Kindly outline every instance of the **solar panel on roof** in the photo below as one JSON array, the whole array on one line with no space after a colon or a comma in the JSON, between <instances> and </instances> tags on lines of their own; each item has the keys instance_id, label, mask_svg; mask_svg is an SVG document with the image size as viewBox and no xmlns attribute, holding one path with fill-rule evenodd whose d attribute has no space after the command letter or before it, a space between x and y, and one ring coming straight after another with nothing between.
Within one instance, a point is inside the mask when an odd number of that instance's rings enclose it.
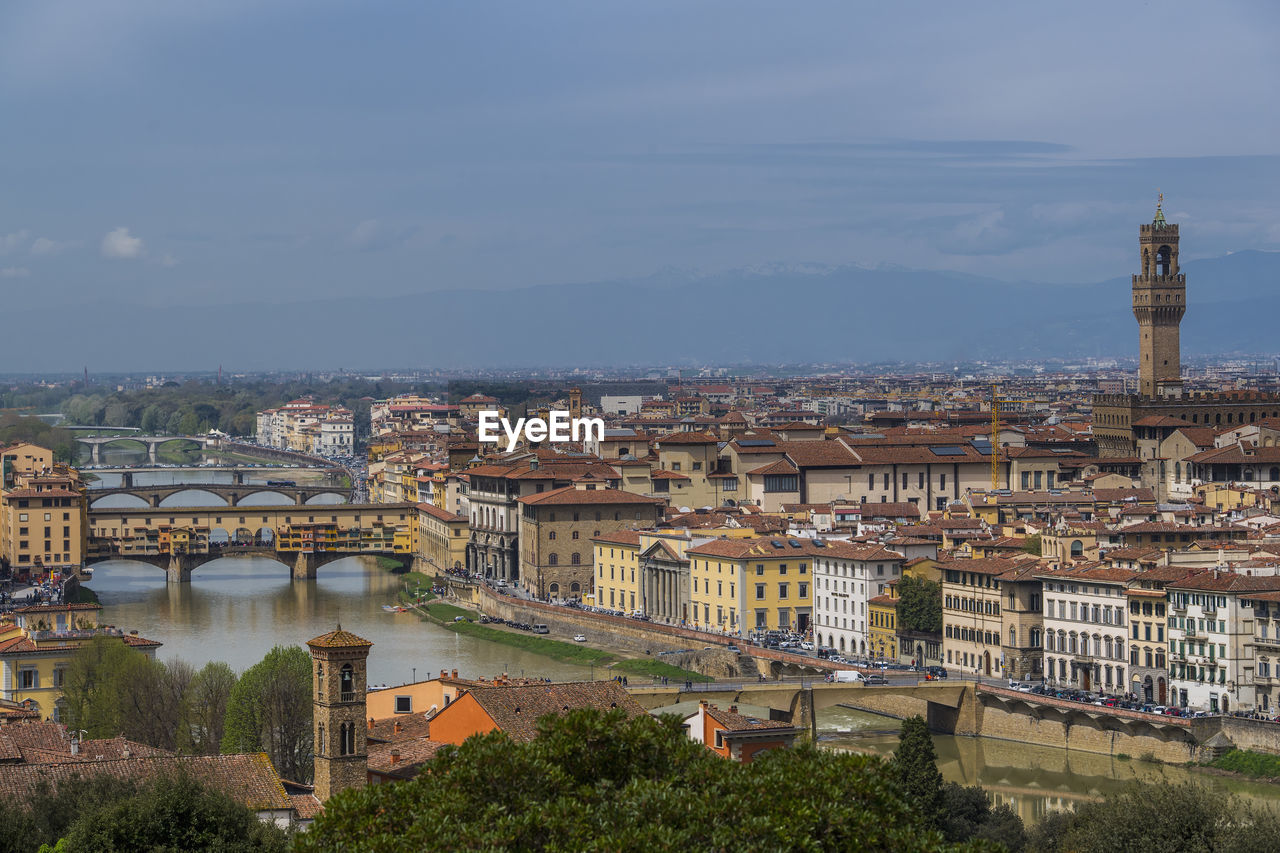
<instances>
[{"instance_id":1,"label":"solar panel on roof","mask_svg":"<svg viewBox=\"0 0 1280 853\"><path fill-rule=\"evenodd\" d=\"M947 457L962 456L966 455L965 451L962 447L956 446L931 446L930 449L933 454L942 457Z\"/></svg>"},{"instance_id":2,"label":"solar panel on roof","mask_svg":"<svg viewBox=\"0 0 1280 853\"><path fill-rule=\"evenodd\" d=\"M740 440L737 444L741 447L768 447L775 446L775 441L764 439L750 439L748 440Z\"/></svg>"}]
</instances>

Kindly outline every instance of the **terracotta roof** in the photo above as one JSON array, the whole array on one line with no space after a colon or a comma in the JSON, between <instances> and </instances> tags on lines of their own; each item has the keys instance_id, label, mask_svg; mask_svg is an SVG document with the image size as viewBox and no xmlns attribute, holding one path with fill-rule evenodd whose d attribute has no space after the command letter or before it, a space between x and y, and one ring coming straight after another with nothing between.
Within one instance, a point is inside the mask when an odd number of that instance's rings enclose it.
<instances>
[{"instance_id":1,"label":"terracotta roof","mask_svg":"<svg viewBox=\"0 0 1280 853\"><path fill-rule=\"evenodd\" d=\"M367 770L381 774L407 778L415 777L422 765L434 757L437 751L446 744L422 737L390 743L370 743L367 749ZM392 752L397 753L393 758Z\"/></svg>"},{"instance_id":2,"label":"terracotta roof","mask_svg":"<svg viewBox=\"0 0 1280 853\"><path fill-rule=\"evenodd\" d=\"M25 614L30 613L44 613L74 611L93 611L102 610L102 605L95 603L77 603L75 604L47 604L29 605L14 609L15 613Z\"/></svg>"},{"instance_id":3,"label":"terracotta roof","mask_svg":"<svg viewBox=\"0 0 1280 853\"><path fill-rule=\"evenodd\" d=\"M592 541L604 544L612 544L638 546L640 539L640 534L638 530L625 529L603 534L597 537L593 537Z\"/></svg>"},{"instance_id":4,"label":"terracotta roof","mask_svg":"<svg viewBox=\"0 0 1280 853\"><path fill-rule=\"evenodd\" d=\"M747 475L797 474L799 469L789 461L785 459L782 459L759 467L746 472Z\"/></svg>"},{"instance_id":5,"label":"terracotta roof","mask_svg":"<svg viewBox=\"0 0 1280 853\"><path fill-rule=\"evenodd\" d=\"M965 559L960 559L947 563L943 568L964 572L971 572L985 575L998 576L1014 570L1027 564L1035 564L1039 562L1033 555L1026 555L1022 557L992 557Z\"/></svg>"},{"instance_id":6,"label":"terracotta roof","mask_svg":"<svg viewBox=\"0 0 1280 853\"><path fill-rule=\"evenodd\" d=\"M307 646L319 648L366 647L371 647L373 643L349 632L342 630L339 623L336 630L312 639L307 642Z\"/></svg>"},{"instance_id":7,"label":"terracotta roof","mask_svg":"<svg viewBox=\"0 0 1280 853\"><path fill-rule=\"evenodd\" d=\"M323 806L313 793L301 793L287 795L300 820L314 820L323 810Z\"/></svg>"},{"instance_id":8,"label":"terracotta roof","mask_svg":"<svg viewBox=\"0 0 1280 853\"><path fill-rule=\"evenodd\" d=\"M701 432L676 432L662 436L656 440L657 446L670 445L693 445L718 444L720 439L712 434Z\"/></svg>"},{"instance_id":9,"label":"terracotta roof","mask_svg":"<svg viewBox=\"0 0 1280 853\"><path fill-rule=\"evenodd\" d=\"M535 506L549 506L599 504L603 505L614 504L633 504L664 505L666 501L659 498L652 498L616 489L578 489L572 486L559 488L518 498L519 503Z\"/></svg>"},{"instance_id":10,"label":"terracotta roof","mask_svg":"<svg viewBox=\"0 0 1280 853\"><path fill-rule=\"evenodd\" d=\"M450 522L467 521L465 517L453 513L429 503L421 503L417 505L419 511L442 521Z\"/></svg>"},{"instance_id":11,"label":"terracotta roof","mask_svg":"<svg viewBox=\"0 0 1280 853\"><path fill-rule=\"evenodd\" d=\"M1239 593L1259 591L1273 591L1280 590L1280 576L1272 575L1265 576L1240 574L1235 572L1216 570L1207 570L1186 579L1169 583L1167 588L1228 592Z\"/></svg>"},{"instance_id":12,"label":"terracotta roof","mask_svg":"<svg viewBox=\"0 0 1280 853\"><path fill-rule=\"evenodd\" d=\"M718 708L714 706L708 706L706 713L723 726L727 733L762 730L763 729L788 729L792 728L791 724L783 721L762 720L758 718L746 716L736 712Z\"/></svg>"},{"instance_id":13,"label":"terracotta roof","mask_svg":"<svg viewBox=\"0 0 1280 853\"><path fill-rule=\"evenodd\" d=\"M902 517L919 519L922 511L918 505L907 502L868 503L860 504L862 519L875 518L895 518Z\"/></svg>"},{"instance_id":14,"label":"terracotta roof","mask_svg":"<svg viewBox=\"0 0 1280 853\"><path fill-rule=\"evenodd\" d=\"M393 742L427 736L429 728L428 718L424 712L415 714L403 714L392 717L374 721L372 727L368 729L367 739L371 742ZM400 731L395 731L398 725Z\"/></svg>"},{"instance_id":15,"label":"terracotta roof","mask_svg":"<svg viewBox=\"0 0 1280 853\"><path fill-rule=\"evenodd\" d=\"M293 808L290 799L265 753L200 756L160 756L136 757L72 763L0 765L0 796L13 800L21 798L40 782L45 782L56 788L58 784L80 777L104 775L118 780L141 781L153 779L168 773L184 772L227 794L237 801L254 810L287 810Z\"/></svg>"},{"instance_id":16,"label":"terracotta roof","mask_svg":"<svg viewBox=\"0 0 1280 853\"><path fill-rule=\"evenodd\" d=\"M647 715L646 711L617 683L609 681L542 684L529 686L474 688L468 691L501 730L514 740L523 742L533 740L537 735L537 720L549 714L561 715L571 710L590 708L605 711L617 708L622 710L628 719Z\"/></svg>"}]
</instances>

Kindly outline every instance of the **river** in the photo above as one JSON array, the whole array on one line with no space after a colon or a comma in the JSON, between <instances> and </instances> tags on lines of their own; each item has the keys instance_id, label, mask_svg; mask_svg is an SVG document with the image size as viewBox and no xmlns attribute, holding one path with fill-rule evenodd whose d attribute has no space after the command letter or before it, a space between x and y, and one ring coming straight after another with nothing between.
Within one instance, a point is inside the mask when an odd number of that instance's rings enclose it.
<instances>
[{"instance_id":1,"label":"river","mask_svg":"<svg viewBox=\"0 0 1280 853\"><path fill-rule=\"evenodd\" d=\"M981 785L998 801L1011 805L1028 824L1036 822L1048 812L1072 807L1076 803L1095 800L1114 794L1133 781L1196 782L1222 788L1247 799L1280 805L1280 786L1241 779L1211 776L1179 766L1140 761L1137 756L1127 759L993 739L934 735L933 739L943 779L965 785ZM897 747L899 720L839 707L821 710L819 717L820 744L827 748L888 756Z\"/></svg>"},{"instance_id":2,"label":"river","mask_svg":"<svg viewBox=\"0 0 1280 853\"><path fill-rule=\"evenodd\" d=\"M287 566L263 557L231 557L204 564L193 571L191 584L167 584L162 569L136 562L114 561L95 564L93 580L85 584L100 597L103 621L163 643L157 655L162 660L182 659L198 667L211 660L223 660L239 672L260 660L275 644L302 644L338 625L375 643L369 659L370 684L398 684L438 675L441 669L457 669L462 677L491 677L501 674L543 676L558 680L590 679L591 668L564 663L500 644L463 636L405 613L387 613L381 606L393 602L401 580L362 558L343 559L320 567L316 581L294 581Z\"/></svg>"}]
</instances>

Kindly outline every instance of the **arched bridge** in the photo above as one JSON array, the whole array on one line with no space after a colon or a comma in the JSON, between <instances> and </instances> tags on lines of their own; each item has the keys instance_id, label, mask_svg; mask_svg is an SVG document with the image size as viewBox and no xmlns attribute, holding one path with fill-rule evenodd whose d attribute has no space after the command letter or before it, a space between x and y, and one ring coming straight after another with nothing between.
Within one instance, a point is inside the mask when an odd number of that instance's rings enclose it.
<instances>
[{"instance_id":1,"label":"arched bridge","mask_svg":"<svg viewBox=\"0 0 1280 853\"><path fill-rule=\"evenodd\" d=\"M96 563L111 560L136 560L163 568L171 582L187 582L196 567L220 558L234 556L266 556L292 567L294 578L315 578L317 566L355 555L392 558L403 565L413 562L418 520L416 503L378 504L294 505L179 508L91 508L88 513L90 529L86 563Z\"/></svg>"},{"instance_id":2,"label":"arched bridge","mask_svg":"<svg viewBox=\"0 0 1280 853\"><path fill-rule=\"evenodd\" d=\"M817 738L816 712L836 705L900 719L918 715L927 720L930 730L957 735L979 736L1107 755L1141 755L1149 753L1164 762L1183 763L1200 759L1199 746L1212 731L1196 733L1195 721L1061 700L983 684L931 682L870 686L853 683L818 683L806 684L769 682L728 686L721 691L710 685L689 691L671 687L640 687L629 691L649 711L690 700L703 699L725 706L736 703L769 708L772 718L788 721Z\"/></svg>"},{"instance_id":3,"label":"arched bridge","mask_svg":"<svg viewBox=\"0 0 1280 853\"><path fill-rule=\"evenodd\" d=\"M340 497L345 501L351 501L351 492L329 485L307 485L279 486L244 484L185 483L181 484L142 486L127 486L108 488L96 488L89 491L90 508L103 498L118 495L134 496L144 501L148 506L159 508L165 499L182 492L195 491L210 493L226 500L228 506L239 506L248 499L267 494L273 494L292 499L294 505L303 506L321 495L332 495Z\"/></svg>"},{"instance_id":4,"label":"arched bridge","mask_svg":"<svg viewBox=\"0 0 1280 853\"><path fill-rule=\"evenodd\" d=\"M99 551L86 559L87 564L118 560L142 562L165 570L168 583L185 583L191 581L191 573L200 566L218 559L240 557L263 557L277 561L290 568L292 579L316 579L318 567L349 557L369 556L392 559L404 566L411 566L414 556L410 554L369 550L301 551L279 550L269 544L250 545L229 545L219 548L211 548L201 553L113 553Z\"/></svg>"},{"instance_id":5,"label":"arched bridge","mask_svg":"<svg viewBox=\"0 0 1280 853\"><path fill-rule=\"evenodd\" d=\"M149 462L157 462L157 451L160 445L175 441L181 441L195 444L205 448L211 439L199 436L155 436L131 435L95 436L75 436L75 440L90 447L91 457L91 464L99 464L101 457L101 448L106 445L118 442L131 442L144 445L147 450Z\"/></svg>"}]
</instances>

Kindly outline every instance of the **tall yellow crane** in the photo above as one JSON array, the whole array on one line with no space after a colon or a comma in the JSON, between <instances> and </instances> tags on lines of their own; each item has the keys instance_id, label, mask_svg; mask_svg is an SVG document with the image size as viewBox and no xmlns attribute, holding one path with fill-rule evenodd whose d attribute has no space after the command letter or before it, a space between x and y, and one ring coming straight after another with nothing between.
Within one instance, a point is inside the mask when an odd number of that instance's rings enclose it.
<instances>
[{"instance_id":1,"label":"tall yellow crane","mask_svg":"<svg viewBox=\"0 0 1280 853\"><path fill-rule=\"evenodd\" d=\"M991 487L993 491L999 488L999 444L998 440L999 424L999 408L1001 404L1016 403L1033 403L1037 401L1026 399L1004 398L998 397L998 386L993 383L991 387L991 401L990 405L991 415Z\"/></svg>"}]
</instances>

